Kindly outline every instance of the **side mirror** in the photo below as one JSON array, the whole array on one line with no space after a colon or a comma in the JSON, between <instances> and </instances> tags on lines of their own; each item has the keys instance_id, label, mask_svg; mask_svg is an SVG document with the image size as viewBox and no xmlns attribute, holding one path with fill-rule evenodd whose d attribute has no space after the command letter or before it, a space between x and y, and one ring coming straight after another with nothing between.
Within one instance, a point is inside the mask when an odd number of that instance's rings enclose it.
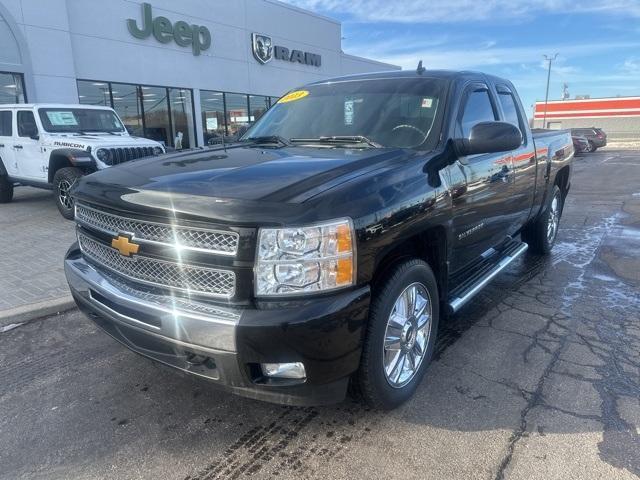
<instances>
[{"instance_id":1,"label":"side mirror","mask_svg":"<svg viewBox=\"0 0 640 480\"><path fill-rule=\"evenodd\" d=\"M522 136L519 129L511 123L503 122L480 122L472 127L471 131L468 138L456 139L454 142L457 154L462 157L470 155L488 153L495 153L513 150L519 147L522 142Z\"/></svg>"}]
</instances>

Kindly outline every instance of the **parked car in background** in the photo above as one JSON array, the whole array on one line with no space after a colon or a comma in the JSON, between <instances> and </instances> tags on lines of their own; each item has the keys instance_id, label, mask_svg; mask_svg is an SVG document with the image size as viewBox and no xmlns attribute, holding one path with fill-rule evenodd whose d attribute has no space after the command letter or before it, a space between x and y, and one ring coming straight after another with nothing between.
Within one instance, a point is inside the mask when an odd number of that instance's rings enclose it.
<instances>
[{"instance_id":1,"label":"parked car in background","mask_svg":"<svg viewBox=\"0 0 640 480\"><path fill-rule=\"evenodd\" d=\"M69 192L79 177L129 160L165 153L164 147L156 141L130 136L116 112L109 107L69 104L16 104L12 105L0 105L0 204L12 201L14 186L25 185L54 190L57 207L65 218L72 219L74 215L73 199Z\"/></svg>"},{"instance_id":2,"label":"parked car in background","mask_svg":"<svg viewBox=\"0 0 640 480\"><path fill-rule=\"evenodd\" d=\"M575 153L578 154L586 153L591 151L591 147L586 137L578 135L572 135L572 140L574 148Z\"/></svg>"},{"instance_id":3,"label":"parked car in background","mask_svg":"<svg viewBox=\"0 0 640 480\"><path fill-rule=\"evenodd\" d=\"M514 87L508 80L472 72L418 71L400 71L358 75L313 83L282 97L237 143L150 158L100 172L79 181L74 190L78 241L68 251L64 265L70 289L79 307L106 332L138 353L213 382L241 395L285 404L306 405L341 401L350 385L372 406L391 409L409 398L421 381L435 349L439 321L460 309L509 264L527 250L547 255L554 245L565 199L569 191L573 148L569 131L531 130Z\"/></svg>"},{"instance_id":4,"label":"parked car in background","mask_svg":"<svg viewBox=\"0 0 640 480\"><path fill-rule=\"evenodd\" d=\"M589 143L590 149L589 151L592 152L599 148L607 145L607 138L606 134L602 129L594 127L588 128L581 128L571 129L572 136L582 136L586 138Z\"/></svg>"}]
</instances>

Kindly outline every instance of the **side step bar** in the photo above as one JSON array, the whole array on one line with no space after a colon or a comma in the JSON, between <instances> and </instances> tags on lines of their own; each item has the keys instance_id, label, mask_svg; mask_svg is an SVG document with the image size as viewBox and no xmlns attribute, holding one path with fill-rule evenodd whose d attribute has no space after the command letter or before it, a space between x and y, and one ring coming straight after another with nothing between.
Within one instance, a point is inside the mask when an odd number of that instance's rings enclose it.
<instances>
[{"instance_id":1,"label":"side step bar","mask_svg":"<svg viewBox=\"0 0 640 480\"><path fill-rule=\"evenodd\" d=\"M497 252L491 257L497 257L496 263L487 265L490 260L483 262L478 266L483 270L482 275L475 279L469 284L465 284L453 290L448 302L448 305L450 313L455 313L472 298L478 293L495 277L511 263L528 249L528 243L511 241L509 246L501 252ZM469 272L469 276L473 276L473 272Z\"/></svg>"}]
</instances>

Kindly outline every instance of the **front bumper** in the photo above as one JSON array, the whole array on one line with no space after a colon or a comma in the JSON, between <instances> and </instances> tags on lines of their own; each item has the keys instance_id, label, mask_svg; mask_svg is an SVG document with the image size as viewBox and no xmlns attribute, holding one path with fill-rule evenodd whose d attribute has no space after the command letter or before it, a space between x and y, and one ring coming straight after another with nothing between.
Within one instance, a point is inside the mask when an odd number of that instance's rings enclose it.
<instances>
[{"instance_id":1,"label":"front bumper","mask_svg":"<svg viewBox=\"0 0 640 480\"><path fill-rule=\"evenodd\" d=\"M157 294L157 292L137 290L86 262L75 243L66 254L65 272L73 296L80 309L107 333L135 352L188 373L203 377L239 395L279 403L295 405L315 405L339 402L344 398L350 376L359 366L364 328L368 313L370 294L368 287L305 300L259 302L247 308ZM264 378L259 367L260 363L280 363L302 362L306 370L306 380Z\"/></svg>"}]
</instances>

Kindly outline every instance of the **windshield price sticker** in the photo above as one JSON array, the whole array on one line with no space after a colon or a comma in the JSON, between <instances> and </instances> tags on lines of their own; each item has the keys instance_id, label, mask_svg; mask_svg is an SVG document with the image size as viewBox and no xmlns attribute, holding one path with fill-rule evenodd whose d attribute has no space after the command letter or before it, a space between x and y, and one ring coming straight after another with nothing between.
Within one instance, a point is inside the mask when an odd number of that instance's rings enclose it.
<instances>
[{"instance_id":1,"label":"windshield price sticker","mask_svg":"<svg viewBox=\"0 0 640 480\"><path fill-rule=\"evenodd\" d=\"M69 111L48 111L47 114L49 120L53 126L77 126L78 124L77 120L73 112Z\"/></svg>"},{"instance_id":2,"label":"windshield price sticker","mask_svg":"<svg viewBox=\"0 0 640 480\"><path fill-rule=\"evenodd\" d=\"M354 101L352 100L348 100L344 102L344 124L347 125L352 125L353 123L354 111Z\"/></svg>"},{"instance_id":3,"label":"windshield price sticker","mask_svg":"<svg viewBox=\"0 0 640 480\"><path fill-rule=\"evenodd\" d=\"M422 101L421 107L424 108L431 108L433 103L433 99L431 98L423 98Z\"/></svg>"},{"instance_id":4,"label":"windshield price sticker","mask_svg":"<svg viewBox=\"0 0 640 480\"><path fill-rule=\"evenodd\" d=\"M299 100L309 95L309 91L303 90L297 90L299 91L294 91L289 93L278 100L278 103L285 103L294 101Z\"/></svg>"}]
</instances>

